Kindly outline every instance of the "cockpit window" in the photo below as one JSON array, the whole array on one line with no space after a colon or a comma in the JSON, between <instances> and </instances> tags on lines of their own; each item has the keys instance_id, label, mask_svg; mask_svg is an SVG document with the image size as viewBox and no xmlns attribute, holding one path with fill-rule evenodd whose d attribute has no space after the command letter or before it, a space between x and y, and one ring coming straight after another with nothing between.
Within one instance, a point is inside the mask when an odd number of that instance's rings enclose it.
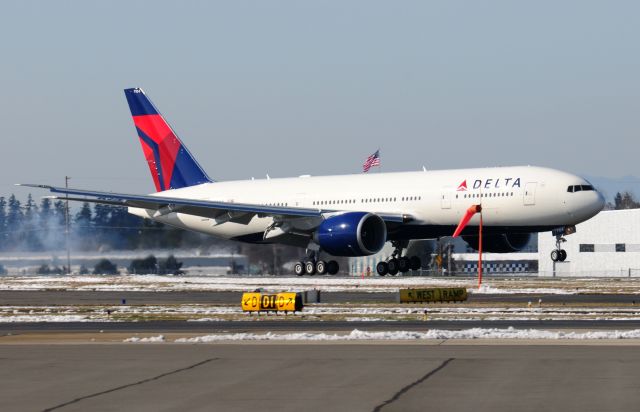
<instances>
[{"instance_id":1,"label":"cockpit window","mask_svg":"<svg viewBox=\"0 0 640 412\"><path fill-rule=\"evenodd\" d=\"M591 185L571 185L573 186L568 186L567 192L572 193L582 191L595 191L594 187Z\"/></svg>"}]
</instances>

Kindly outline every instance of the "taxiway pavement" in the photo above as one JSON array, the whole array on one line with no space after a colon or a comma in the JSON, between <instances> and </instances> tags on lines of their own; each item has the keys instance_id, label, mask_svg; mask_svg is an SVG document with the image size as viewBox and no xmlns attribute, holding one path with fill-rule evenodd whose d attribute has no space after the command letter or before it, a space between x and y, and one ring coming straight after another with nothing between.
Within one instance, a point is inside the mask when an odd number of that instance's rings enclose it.
<instances>
[{"instance_id":1,"label":"taxiway pavement","mask_svg":"<svg viewBox=\"0 0 640 412\"><path fill-rule=\"evenodd\" d=\"M13 411L185 411L248 411L321 411L334 410L363 411L533 411L634 411L640 403L640 352L634 346L580 345L563 346L489 345L438 346L426 344L371 343L367 344L167 344L120 344L50 345L0 345L0 395L2 410Z\"/></svg>"},{"instance_id":2,"label":"taxiway pavement","mask_svg":"<svg viewBox=\"0 0 640 412\"><path fill-rule=\"evenodd\" d=\"M35 306L56 305L121 305L123 298L128 305L158 304L229 304L238 305L241 299L242 292L227 291L180 291L166 292L116 291L69 291L47 290L0 290L0 305L31 305ZM541 299L547 303L564 304L596 304L625 305L640 304L640 295L636 294L495 294L476 294L470 293L468 303L524 303ZM321 291L321 303L395 303L397 294L389 292L331 292Z\"/></svg>"}]
</instances>

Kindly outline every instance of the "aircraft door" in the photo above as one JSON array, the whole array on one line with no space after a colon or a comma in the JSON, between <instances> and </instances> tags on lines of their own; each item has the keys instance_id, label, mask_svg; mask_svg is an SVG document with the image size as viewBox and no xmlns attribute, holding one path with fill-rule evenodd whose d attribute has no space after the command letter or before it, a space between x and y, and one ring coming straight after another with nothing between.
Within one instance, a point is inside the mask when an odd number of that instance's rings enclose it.
<instances>
[{"instance_id":1,"label":"aircraft door","mask_svg":"<svg viewBox=\"0 0 640 412\"><path fill-rule=\"evenodd\" d=\"M444 209L451 209L451 191L446 189L442 191L441 196L441 208Z\"/></svg>"},{"instance_id":2,"label":"aircraft door","mask_svg":"<svg viewBox=\"0 0 640 412\"><path fill-rule=\"evenodd\" d=\"M524 205L535 205L535 195L537 183L535 182L529 182L525 185L524 198Z\"/></svg>"},{"instance_id":3,"label":"aircraft door","mask_svg":"<svg viewBox=\"0 0 640 412\"><path fill-rule=\"evenodd\" d=\"M298 207L309 207L306 203L307 198L307 194L305 193L296 193L293 199L291 206Z\"/></svg>"}]
</instances>

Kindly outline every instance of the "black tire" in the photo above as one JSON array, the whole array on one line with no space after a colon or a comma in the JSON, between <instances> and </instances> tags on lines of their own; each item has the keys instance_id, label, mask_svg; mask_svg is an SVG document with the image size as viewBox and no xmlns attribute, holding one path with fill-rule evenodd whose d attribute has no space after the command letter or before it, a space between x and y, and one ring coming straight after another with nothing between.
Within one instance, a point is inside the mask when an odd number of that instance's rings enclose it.
<instances>
[{"instance_id":1,"label":"black tire","mask_svg":"<svg viewBox=\"0 0 640 412\"><path fill-rule=\"evenodd\" d=\"M387 263L387 267L388 273L389 274L393 276L397 275L397 274L399 270L399 263L397 259L393 258L394 259L390 259Z\"/></svg>"},{"instance_id":2,"label":"black tire","mask_svg":"<svg viewBox=\"0 0 640 412\"><path fill-rule=\"evenodd\" d=\"M381 261L376 266L376 270L379 276L385 276L388 272L388 266L387 262Z\"/></svg>"},{"instance_id":3,"label":"black tire","mask_svg":"<svg viewBox=\"0 0 640 412\"><path fill-rule=\"evenodd\" d=\"M303 276L305 273L305 266L303 262L296 262L294 266L294 273L298 276Z\"/></svg>"},{"instance_id":4,"label":"black tire","mask_svg":"<svg viewBox=\"0 0 640 412\"><path fill-rule=\"evenodd\" d=\"M398 259L398 268L401 273L405 273L409 271L410 269L410 263L408 258L406 257L402 257Z\"/></svg>"},{"instance_id":5,"label":"black tire","mask_svg":"<svg viewBox=\"0 0 640 412\"><path fill-rule=\"evenodd\" d=\"M316 262L315 269L317 274L322 275L326 274L327 272L327 263L324 261L320 260Z\"/></svg>"},{"instance_id":6,"label":"black tire","mask_svg":"<svg viewBox=\"0 0 640 412\"><path fill-rule=\"evenodd\" d=\"M305 273L309 275L314 275L316 270L315 262L313 261L309 261L305 262Z\"/></svg>"},{"instance_id":7,"label":"black tire","mask_svg":"<svg viewBox=\"0 0 640 412\"><path fill-rule=\"evenodd\" d=\"M329 275L334 275L338 273L339 271L339 265L337 261L333 260L332 260L327 263L327 273L331 274Z\"/></svg>"},{"instance_id":8,"label":"black tire","mask_svg":"<svg viewBox=\"0 0 640 412\"><path fill-rule=\"evenodd\" d=\"M559 261L564 262L566 260L567 256L567 252L564 250L560 250L559 253Z\"/></svg>"},{"instance_id":9,"label":"black tire","mask_svg":"<svg viewBox=\"0 0 640 412\"><path fill-rule=\"evenodd\" d=\"M551 253L551 259L554 263L555 262L559 261L560 254L558 250L553 250Z\"/></svg>"},{"instance_id":10,"label":"black tire","mask_svg":"<svg viewBox=\"0 0 640 412\"><path fill-rule=\"evenodd\" d=\"M421 259L417 256L412 256L409 260L409 265L411 270L419 270L421 267Z\"/></svg>"}]
</instances>

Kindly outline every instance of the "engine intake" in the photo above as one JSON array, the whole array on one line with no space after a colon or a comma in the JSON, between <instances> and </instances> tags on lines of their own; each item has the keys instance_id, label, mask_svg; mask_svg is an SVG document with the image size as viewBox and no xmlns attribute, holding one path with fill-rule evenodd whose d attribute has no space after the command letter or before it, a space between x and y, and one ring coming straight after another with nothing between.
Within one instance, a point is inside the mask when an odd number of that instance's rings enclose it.
<instances>
[{"instance_id":1,"label":"engine intake","mask_svg":"<svg viewBox=\"0 0 640 412\"><path fill-rule=\"evenodd\" d=\"M483 234L483 251L493 253L507 253L516 252L522 250L529 242L531 234L527 233L518 233L516 234L511 233L507 234ZM479 245L477 236L462 236L466 243L467 242L469 246L477 251Z\"/></svg>"},{"instance_id":2,"label":"engine intake","mask_svg":"<svg viewBox=\"0 0 640 412\"><path fill-rule=\"evenodd\" d=\"M382 218L375 214L364 212L348 212L343 214L329 217L322 222L314 234L314 239L324 251L334 256L363 256L375 254L381 250L386 242L387 238L387 234L386 225Z\"/></svg>"}]
</instances>

